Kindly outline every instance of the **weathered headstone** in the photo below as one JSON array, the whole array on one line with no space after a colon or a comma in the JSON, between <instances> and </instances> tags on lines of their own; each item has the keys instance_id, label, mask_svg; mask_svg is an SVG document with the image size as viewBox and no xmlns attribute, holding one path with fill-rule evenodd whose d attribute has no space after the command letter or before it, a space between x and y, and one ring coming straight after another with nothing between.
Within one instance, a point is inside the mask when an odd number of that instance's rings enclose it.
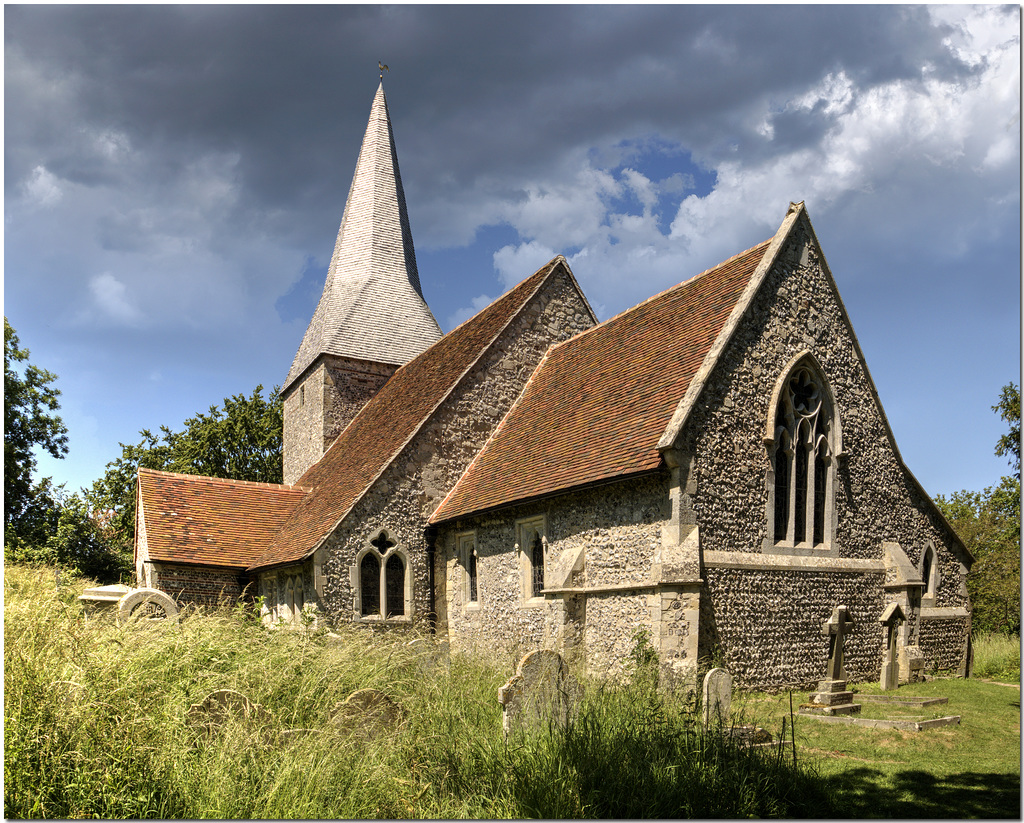
<instances>
[{"instance_id":1,"label":"weathered headstone","mask_svg":"<svg viewBox=\"0 0 1024 823\"><path fill-rule=\"evenodd\" d=\"M883 612L879 620L883 627L885 642L881 669L880 686L881 690L891 690L899 687L899 659L897 651L897 643L899 626L906 619L902 609L898 603L890 603Z\"/></svg>"},{"instance_id":2,"label":"weathered headstone","mask_svg":"<svg viewBox=\"0 0 1024 823\"><path fill-rule=\"evenodd\" d=\"M567 665L558 653L548 650L538 650L529 653L522 658L516 672L498 692L498 700L503 710L503 729L506 736L525 726L534 726L550 722L564 726L574 716L581 691L579 684L569 672Z\"/></svg>"},{"instance_id":3,"label":"weathered headstone","mask_svg":"<svg viewBox=\"0 0 1024 823\"><path fill-rule=\"evenodd\" d=\"M433 643L424 638L420 637L407 642L406 648L411 652L421 674L428 675L433 673L439 668L445 669L450 665L447 640L441 643Z\"/></svg>"},{"instance_id":4,"label":"weathered headstone","mask_svg":"<svg viewBox=\"0 0 1024 823\"><path fill-rule=\"evenodd\" d=\"M731 698L733 679L729 672L720 668L713 668L704 676L702 692L702 710L704 727L709 728L714 725L723 726L729 723L731 707Z\"/></svg>"},{"instance_id":5,"label":"weathered headstone","mask_svg":"<svg viewBox=\"0 0 1024 823\"><path fill-rule=\"evenodd\" d=\"M212 733L220 729L231 717L262 724L270 719L269 712L238 691L230 689L220 689L212 692L200 702L191 706L187 714L187 719L190 725L203 728L207 733Z\"/></svg>"},{"instance_id":6,"label":"weathered headstone","mask_svg":"<svg viewBox=\"0 0 1024 823\"><path fill-rule=\"evenodd\" d=\"M372 688L357 690L352 694L331 713L330 722L340 733L355 734L365 739L372 739L394 732L404 720L406 714L403 707L382 691Z\"/></svg>"},{"instance_id":7,"label":"weathered headstone","mask_svg":"<svg viewBox=\"0 0 1024 823\"><path fill-rule=\"evenodd\" d=\"M853 703L853 692L848 690L843 664L844 656L844 638L852 629L855 624L846 605L839 605L834 609L830 618L822 624L821 633L829 637L830 644L826 678L818 683L818 692L811 695L810 703L801 705L800 713L843 714L852 714L860 711L861 705Z\"/></svg>"},{"instance_id":8,"label":"weathered headstone","mask_svg":"<svg viewBox=\"0 0 1024 823\"><path fill-rule=\"evenodd\" d=\"M118 619L122 622L133 620L153 620L178 619L178 610L174 600L161 590L150 588L142 588L129 591L118 602Z\"/></svg>"}]
</instances>

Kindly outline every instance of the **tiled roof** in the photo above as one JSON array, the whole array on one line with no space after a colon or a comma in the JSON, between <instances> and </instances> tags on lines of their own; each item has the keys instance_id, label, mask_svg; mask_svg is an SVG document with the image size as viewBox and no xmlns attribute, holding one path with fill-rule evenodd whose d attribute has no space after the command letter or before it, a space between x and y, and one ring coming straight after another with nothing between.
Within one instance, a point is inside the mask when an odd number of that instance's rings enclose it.
<instances>
[{"instance_id":1,"label":"tiled roof","mask_svg":"<svg viewBox=\"0 0 1024 823\"><path fill-rule=\"evenodd\" d=\"M322 295L284 383L285 391L322 353L399 365L418 355L443 335L422 296L405 199L383 85L377 90L346 204Z\"/></svg>"},{"instance_id":2,"label":"tiled roof","mask_svg":"<svg viewBox=\"0 0 1024 823\"><path fill-rule=\"evenodd\" d=\"M308 491L301 487L248 482L164 472L141 468L139 472L139 502L144 511L147 546L151 559L166 562L195 563L245 568L266 549L270 541Z\"/></svg>"},{"instance_id":3,"label":"tiled roof","mask_svg":"<svg viewBox=\"0 0 1024 823\"><path fill-rule=\"evenodd\" d=\"M298 485L312 489L312 493L297 507L268 549L252 566L258 568L296 562L311 553L325 536L329 534L454 388L465 374L554 272L565 265L563 258L558 257L472 318L450 332L425 352L398 370L340 434L322 458L298 480Z\"/></svg>"},{"instance_id":4,"label":"tiled roof","mask_svg":"<svg viewBox=\"0 0 1024 823\"><path fill-rule=\"evenodd\" d=\"M690 384L771 243L767 241L551 349L536 370L523 393L480 454L432 516L434 523L583 485L658 469L662 460L657 444Z\"/></svg>"}]
</instances>

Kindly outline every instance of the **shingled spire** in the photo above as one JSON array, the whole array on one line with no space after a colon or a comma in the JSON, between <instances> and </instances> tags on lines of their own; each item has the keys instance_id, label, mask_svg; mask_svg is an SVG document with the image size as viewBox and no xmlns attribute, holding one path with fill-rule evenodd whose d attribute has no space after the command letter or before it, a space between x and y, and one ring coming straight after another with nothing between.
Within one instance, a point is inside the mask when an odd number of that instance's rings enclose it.
<instances>
[{"instance_id":1,"label":"shingled spire","mask_svg":"<svg viewBox=\"0 0 1024 823\"><path fill-rule=\"evenodd\" d=\"M382 83L376 92L322 295L281 390L285 400L285 482L291 482L316 461L362 406L397 369L437 341L443 335L422 294L386 98Z\"/></svg>"}]
</instances>

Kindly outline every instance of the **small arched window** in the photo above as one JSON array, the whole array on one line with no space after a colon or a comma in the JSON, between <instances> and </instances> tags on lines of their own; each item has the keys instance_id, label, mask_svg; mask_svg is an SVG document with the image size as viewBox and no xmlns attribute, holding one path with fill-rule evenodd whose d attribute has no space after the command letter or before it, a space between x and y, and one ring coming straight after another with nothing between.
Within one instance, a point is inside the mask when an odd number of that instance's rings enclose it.
<instances>
[{"instance_id":1,"label":"small arched window","mask_svg":"<svg viewBox=\"0 0 1024 823\"><path fill-rule=\"evenodd\" d=\"M929 542L922 553L921 566L921 575L924 585L922 596L922 605L931 606L935 605L936 597L940 579L939 569L934 545Z\"/></svg>"},{"instance_id":2,"label":"small arched window","mask_svg":"<svg viewBox=\"0 0 1024 823\"><path fill-rule=\"evenodd\" d=\"M766 439L770 452L770 469L768 527L768 545L796 548L828 548L832 538L833 501L837 431L833 407L825 383L809 358L805 357L797 362L778 387L773 407L774 417L771 437Z\"/></svg>"}]
</instances>

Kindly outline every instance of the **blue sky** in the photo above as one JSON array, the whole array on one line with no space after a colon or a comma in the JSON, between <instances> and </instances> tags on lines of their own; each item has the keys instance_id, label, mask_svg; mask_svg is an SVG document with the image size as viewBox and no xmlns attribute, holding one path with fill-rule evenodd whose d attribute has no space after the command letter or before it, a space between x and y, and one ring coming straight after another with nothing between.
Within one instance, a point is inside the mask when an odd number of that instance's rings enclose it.
<instances>
[{"instance_id":1,"label":"blue sky","mask_svg":"<svg viewBox=\"0 0 1024 823\"><path fill-rule=\"evenodd\" d=\"M562 252L602 320L774 234L791 201L805 200L906 463L931 494L992 486L1010 469L992 450L1005 426L991 410L1002 386L1020 375L1020 12L1018 6L28 6L5 6L5 313L37 364L57 373L71 450L65 460L40 459L40 472L74 489L91 484L142 428L172 427L228 396L282 383L320 293L383 59L391 67L385 81L425 297L446 331Z\"/></svg>"}]
</instances>

